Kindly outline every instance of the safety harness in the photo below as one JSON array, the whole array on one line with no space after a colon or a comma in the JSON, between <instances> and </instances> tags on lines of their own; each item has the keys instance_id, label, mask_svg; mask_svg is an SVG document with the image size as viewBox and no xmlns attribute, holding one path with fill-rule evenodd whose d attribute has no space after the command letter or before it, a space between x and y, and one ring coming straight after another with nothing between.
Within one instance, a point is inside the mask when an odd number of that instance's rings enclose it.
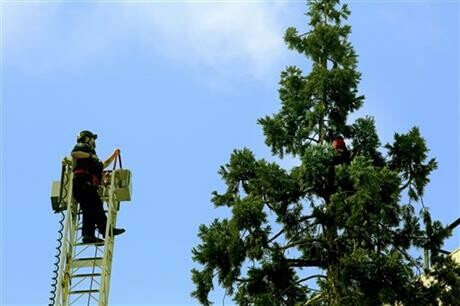
<instances>
[{"instance_id":1,"label":"safety harness","mask_svg":"<svg viewBox=\"0 0 460 306\"><path fill-rule=\"evenodd\" d=\"M86 175L91 176L92 184L95 188L99 187L101 182L100 181L99 177L95 174L90 173L88 170L84 169L74 169L74 175Z\"/></svg>"}]
</instances>

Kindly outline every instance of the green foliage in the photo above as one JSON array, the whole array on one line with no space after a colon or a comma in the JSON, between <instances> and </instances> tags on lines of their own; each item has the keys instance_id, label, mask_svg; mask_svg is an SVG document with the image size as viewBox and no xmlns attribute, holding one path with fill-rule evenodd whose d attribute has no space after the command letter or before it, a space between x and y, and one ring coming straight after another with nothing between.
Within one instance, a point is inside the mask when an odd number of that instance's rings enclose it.
<instances>
[{"instance_id":1,"label":"green foliage","mask_svg":"<svg viewBox=\"0 0 460 306\"><path fill-rule=\"evenodd\" d=\"M375 166L384 166L384 161L382 155L379 151L380 143L378 136L376 132L375 123L374 118L370 117L363 118L358 118L352 126L352 144L353 150L354 155L359 155L363 156L372 160Z\"/></svg>"},{"instance_id":2,"label":"green foliage","mask_svg":"<svg viewBox=\"0 0 460 306\"><path fill-rule=\"evenodd\" d=\"M321 196L327 196L330 192L330 188L333 178L333 166L331 161L335 153L330 145L320 145L307 148L301 159L302 163L294 172L298 181L305 190L314 191Z\"/></svg>"},{"instance_id":3,"label":"green foliage","mask_svg":"<svg viewBox=\"0 0 460 306\"><path fill-rule=\"evenodd\" d=\"M315 136L319 137L320 143L326 138L328 132L349 136L352 128L346 124L348 114L358 109L362 104L364 96L358 94L357 88L360 78L360 73L356 71L357 57L351 45L347 40L352 27L341 24L341 18L345 18L350 14L345 4L340 9L335 8L339 1L311 1L309 14L312 30L305 35L299 35L296 29L290 28L286 31L285 40L289 48L304 54L313 61L312 72L307 76L303 76L300 68L289 66L281 73L281 77L279 93L282 107L279 113L259 119L266 137L266 144L271 147L273 153L281 157L285 154L302 155L304 151L311 143Z\"/></svg>"},{"instance_id":4,"label":"green foliage","mask_svg":"<svg viewBox=\"0 0 460 306\"><path fill-rule=\"evenodd\" d=\"M269 256L261 262L261 267L249 267L247 281L240 287L235 299L240 305L291 305L298 300L305 299L305 293L295 283L296 278L293 269L289 267L288 263L282 254L280 248L275 248L270 251Z\"/></svg>"},{"instance_id":5,"label":"green foliage","mask_svg":"<svg viewBox=\"0 0 460 306\"><path fill-rule=\"evenodd\" d=\"M395 133L394 137L395 139L394 144L387 144L385 147L389 150L388 154L390 158L389 167L399 172L403 178L407 180L405 187L409 187L409 197L414 200L418 200L423 194L425 186L429 183L429 174L437 168L437 162L433 159L426 161L428 149L424 140L421 136L418 127L414 127L406 134L401 134Z\"/></svg>"},{"instance_id":6,"label":"green foliage","mask_svg":"<svg viewBox=\"0 0 460 306\"><path fill-rule=\"evenodd\" d=\"M452 233L438 221L434 221L421 200L430 175L437 167L436 160L428 158L428 148L418 128L414 127L407 134L395 134L394 142L382 148L373 117L358 118L351 125L347 121L348 115L362 105L364 97L357 92L360 75L356 70L357 57L348 39L352 27L343 24L350 14L346 5L340 5L338 0L309 0L309 31L303 35L293 28L286 30L285 41L289 48L305 55L312 63L312 70L307 76L297 67L289 66L281 74L279 93L281 104L279 112L258 120L264 132L265 141L274 154L282 158L287 154L295 156L299 164L288 171L275 163L256 158L250 149L233 150L228 163L220 168L219 173L226 186L223 192L213 191L212 198L213 205L231 210L231 217L200 226L198 236L202 242L192 250L193 258L203 269L192 269L192 279L196 287L192 294L202 305L211 305L208 296L215 280L240 305L331 305L336 306L359 305L440 305L460 305L460 267L440 252L444 240ZM422 279L423 263L408 252L414 248L427 251L431 258L431 269L425 269L426 276L435 280L428 283ZM350 146L350 154L344 155L332 147L331 142L341 134ZM307 268L316 268L306 278ZM415 205L421 205L420 213L416 213ZM403 201L407 192L409 203Z\"/></svg>"}]
</instances>

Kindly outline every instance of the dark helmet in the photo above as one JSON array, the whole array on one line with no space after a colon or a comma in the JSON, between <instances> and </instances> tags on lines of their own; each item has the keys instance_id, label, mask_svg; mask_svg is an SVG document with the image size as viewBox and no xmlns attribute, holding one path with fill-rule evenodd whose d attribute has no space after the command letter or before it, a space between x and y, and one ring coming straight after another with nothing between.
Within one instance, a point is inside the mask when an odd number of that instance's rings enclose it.
<instances>
[{"instance_id":1,"label":"dark helmet","mask_svg":"<svg viewBox=\"0 0 460 306\"><path fill-rule=\"evenodd\" d=\"M77 140L78 142L82 141L85 137L88 137L93 139L97 139L97 135L88 130L84 130L80 132L79 133L77 136Z\"/></svg>"}]
</instances>

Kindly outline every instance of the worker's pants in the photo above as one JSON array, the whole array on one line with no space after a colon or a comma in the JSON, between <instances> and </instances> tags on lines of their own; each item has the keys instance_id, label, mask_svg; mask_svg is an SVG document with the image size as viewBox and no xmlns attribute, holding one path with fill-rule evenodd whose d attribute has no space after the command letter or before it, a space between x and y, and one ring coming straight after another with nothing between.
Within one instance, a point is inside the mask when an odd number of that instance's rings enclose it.
<instances>
[{"instance_id":1,"label":"worker's pants","mask_svg":"<svg viewBox=\"0 0 460 306\"><path fill-rule=\"evenodd\" d=\"M95 227L97 226L99 232L104 236L105 234L107 218L104 211L103 204L97 192L97 188L92 185L91 178L86 176L75 176L73 183L73 195L75 199L80 205L82 211L83 217L82 236L93 237L95 236Z\"/></svg>"}]
</instances>

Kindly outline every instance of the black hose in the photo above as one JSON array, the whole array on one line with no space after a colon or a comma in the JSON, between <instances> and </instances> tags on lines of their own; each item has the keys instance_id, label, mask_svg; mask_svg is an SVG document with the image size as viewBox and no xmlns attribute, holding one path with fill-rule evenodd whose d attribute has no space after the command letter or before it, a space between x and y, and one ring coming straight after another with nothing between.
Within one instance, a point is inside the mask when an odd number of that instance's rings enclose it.
<instances>
[{"instance_id":1,"label":"black hose","mask_svg":"<svg viewBox=\"0 0 460 306\"><path fill-rule=\"evenodd\" d=\"M56 252L57 251L55 255L56 261L54 264L55 267L52 273L53 273L51 286L52 288L50 292L51 295L50 300L49 306L54 306L55 302L57 287L58 280L59 274L58 275L60 259L62 243L65 216L64 212L61 212L61 218L59 221L60 227L58 231L59 238L58 236L57 240L58 244L56 248Z\"/></svg>"},{"instance_id":2,"label":"black hose","mask_svg":"<svg viewBox=\"0 0 460 306\"><path fill-rule=\"evenodd\" d=\"M65 214L62 210L61 212L61 218L59 221L60 227L58 230L58 234L56 252L55 256L56 262L54 263L54 267L52 279L51 284L52 290L51 288L50 295L51 295L50 300L49 306L54 306L55 302L57 287L58 280L59 276L59 268L61 252L62 243L64 226ZM59 207L63 206L63 200L67 199L68 193L68 189L66 188L69 178L69 177L65 175L66 169L64 163L61 172L61 182L59 198Z\"/></svg>"}]
</instances>

